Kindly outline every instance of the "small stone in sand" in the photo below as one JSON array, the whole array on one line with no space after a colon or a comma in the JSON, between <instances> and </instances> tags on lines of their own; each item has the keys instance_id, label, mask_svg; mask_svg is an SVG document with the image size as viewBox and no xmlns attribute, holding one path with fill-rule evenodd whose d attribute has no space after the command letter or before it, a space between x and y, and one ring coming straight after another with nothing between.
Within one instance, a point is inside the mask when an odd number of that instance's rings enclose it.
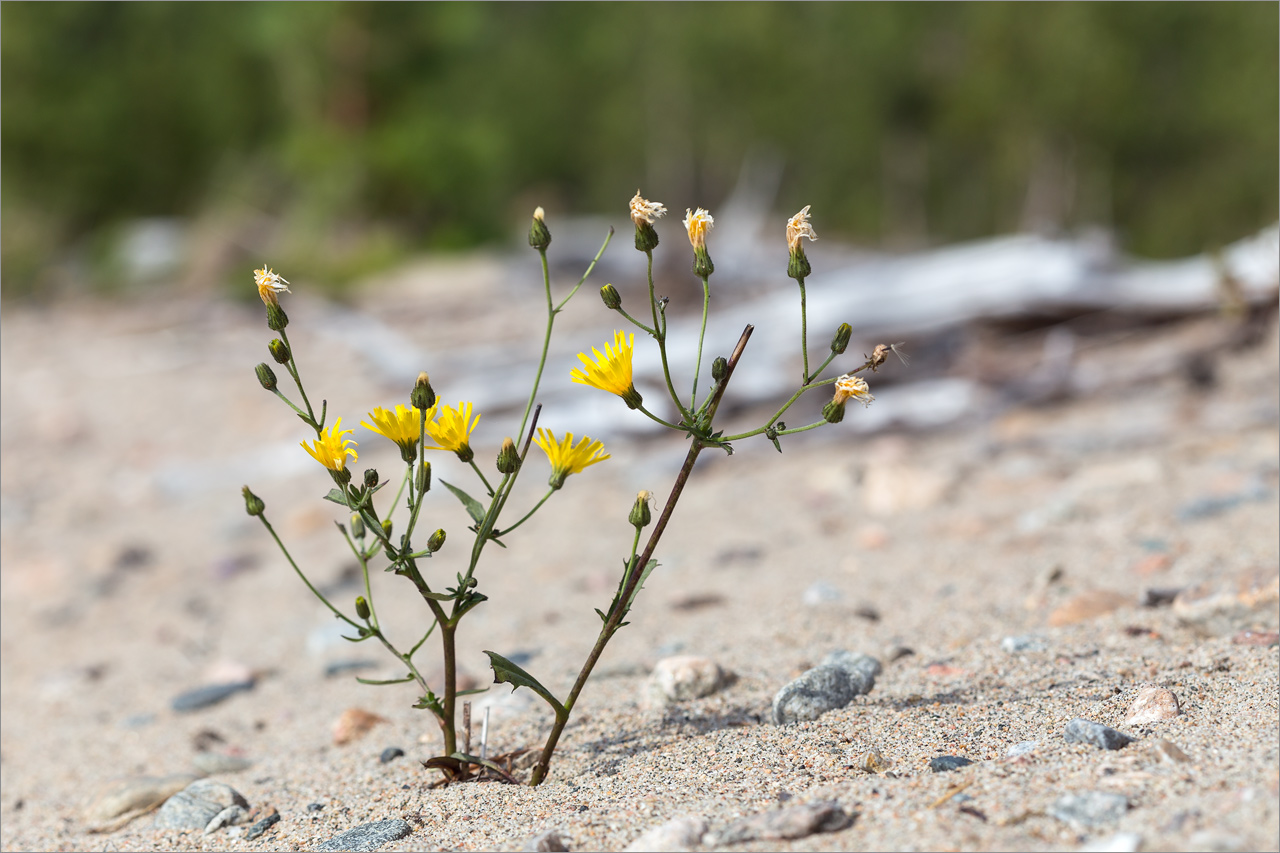
<instances>
[{"instance_id":1,"label":"small stone in sand","mask_svg":"<svg viewBox=\"0 0 1280 853\"><path fill-rule=\"evenodd\" d=\"M234 804L248 810L249 804L238 791L222 783L206 779L202 779L190 784L167 800L156 815L155 826L162 829L187 829L204 830L217 815Z\"/></svg>"},{"instance_id":2,"label":"small stone in sand","mask_svg":"<svg viewBox=\"0 0 1280 853\"><path fill-rule=\"evenodd\" d=\"M1050 809L1050 814L1061 821L1074 823L1086 826L1095 826L1118 821L1128 809L1128 799L1120 794L1097 791L1087 791L1080 793L1064 794L1054 801Z\"/></svg>"},{"instance_id":3,"label":"small stone in sand","mask_svg":"<svg viewBox=\"0 0 1280 853\"><path fill-rule=\"evenodd\" d=\"M343 745L364 736L373 726L379 723L387 722L385 718L359 708L348 708L334 724L332 732L333 740L336 745Z\"/></svg>"},{"instance_id":4,"label":"small stone in sand","mask_svg":"<svg viewBox=\"0 0 1280 853\"><path fill-rule=\"evenodd\" d=\"M772 706L772 721L778 725L816 719L825 712L846 706L858 696L870 692L881 669L879 662L869 656L840 651L829 654L819 666L809 670L785 686L776 694Z\"/></svg>"},{"instance_id":5,"label":"small stone in sand","mask_svg":"<svg viewBox=\"0 0 1280 853\"><path fill-rule=\"evenodd\" d=\"M726 674L718 664L708 658L690 655L678 655L661 659L657 662L646 686L649 700L653 704L684 701L710 695L723 686L727 679Z\"/></svg>"},{"instance_id":6,"label":"small stone in sand","mask_svg":"<svg viewBox=\"0 0 1280 853\"><path fill-rule=\"evenodd\" d=\"M836 587L826 581L816 581L804 590L802 600L805 605L813 607L840 601L843 597L842 592Z\"/></svg>"},{"instance_id":7,"label":"small stone in sand","mask_svg":"<svg viewBox=\"0 0 1280 853\"><path fill-rule=\"evenodd\" d=\"M1233 577L1218 578L1183 590L1173 602L1173 612L1181 622L1203 634L1217 636L1225 635L1246 626L1263 616L1270 620L1262 627L1274 627L1277 616L1277 603L1280 599L1280 573L1259 569L1241 573Z\"/></svg>"},{"instance_id":8,"label":"small stone in sand","mask_svg":"<svg viewBox=\"0 0 1280 853\"><path fill-rule=\"evenodd\" d=\"M405 755L403 749L394 746L384 749L380 754L379 759L381 763L388 763L397 758Z\"/></svg>"},{"instance_id":9,"label":"small stone in sand","mask_svg":"<svg viewBox=\"0 0 1280 853\"><path fill-rule=\"evenodd\" d=\"M961 756L945 755L943 756L938 756L930 760L929 765L929 769L933 772L945 772L957 770L963 767L975 763L971 760Z\"/></svg>"},{"instance_id":10,"label":"small stone in sand","mask_svg":"<svg viewBox=\"0 0 1280 853\"><path fill-rule=\"evenodd\" d=\"M1040 740L1030 740L1011 745L1006 752L1006 757L1015 757L1027 754L1033 752L1040 744Z\"/></svg>"},{"instance_id":11,"label":"small stone in sand","mask_svg":"<svg viewBox=\"0 0 1280 853\"><path fill-rule=\"evenodd\" d=\"M1080 853L1135 853L1141 847L1142 837L1138 833L1126 832L1119 832L1109 837L1091 842L1079 848Z\"/></svg>"},{"instance_id":12,"label":"small stone in sand","mask_svg":"<svg viewBox=\"0 0 1280 853\"><path fill-rule=\"evenodd\" d=\"M1253 629L1246 629L1233 636L1232 643L1239 645L1249 645L1272 646L1280 644L1280 634L1275 631L1268 631Z\"/></svg>"},{"instance_id":13,"label":"small stone in sand","mask_svg":"<svg viewBox=\"0 0 1280 853\"><path fill-rule=\"evenodd\" d=\"M1122 724L1127 725L1135 725L1161 721L1173 718L1180 713L1179 701L1176 695L1168 689L1152 687L1146 687L1139 691L1128 710Z\"/></svg>"},{"instance_id":14,"label":"small stone in sand","mask_svg":"<svg viewBox=\"0 0 1280 853\"><path fill-rule=\"evenodd\" d=\"M868 773L879 773L887 770L892 766L893 762L884 756L878 748L872 748L864 752L858 757L855 765L858 769Z\"/></svg>"},{"instance_id":15,"label":"small stone in sand","mask_svg":"<svg viewBox=\"0 0 1280 853\"><path fill-rule=\"evenodd\" d=\"M248 813L246 809L239 805L234 804L223 809L210 819L204 828L203 834L208 835L220 829L243 822Z\"/></svg>"},{"instance_id":16,"label":"small stone in sand","mask_svg":"<svg viewBox=\"0 0 1280 853\"><path fill-rule=\"evenodd\" d=\"M1185 763L1191 760L1185 752L1175 744L1167 740L1159 739L1151 742L1148 748L1152 756L1159 761L1173 763Z\"/></svg>"},{"instance_id":17,"label":"small stone in sand","mask_svg":"<svg viewBox=\"0 0 1280 853\"><path fill-rule=\"evenodd\" d=\"M1090 590L1077 595L1054 610L1049 617L1049 626L1058 627L1074 624L1106 614L1130 604L1131 600L1128 596L1109 590Z\"/></svg>"},{"instance_id":18,"label":"small stone in sand","mask_svg":"<svg viewBox=\"0 0 1280 853\"><path fill-rule=\"evenodd\" d=\"M1020 635L1016 636L1007 636L1002 639L1000 645L1002 650L1010 654L1044 651L1049 647L1043 637L1036 635Z\"/></svg>"},{"instance_id":19,"label":"small stone in sand","mask_svg":"<svg viewBox=\"0 0 1280 853\"><path fill-rule=\"evenodd\" d=\"M240 772L252 766L253 762L247 758L210 751L197 753L193 760L195 767L206 775Z\"/></svg>"},{"instance_id":20,"label":"small stone in sand","mask_svg":"<svg viewBox=\"0 0 1280 853\"><path fill-rule=\"evenodd\" d=\"M1081 718L1077 718L1069 722L1064 731L1064 739L1069 743L1086 743L1107 750L1119 750L1131 742L1133 738L1123 733L1104 725Z\"/></svg>"},{"instance_id":21,"label":"small stone in sand","mask_svg":"<svg viewBox=\"0 0 1280 853\"><path fill-rule=\"evenodd\" d=\"M853 824L853 818L843 811L835 801L792 806L748 817L737 821L706 839L708 846L721 847L730 844L760 840L786 840L802 838L817 833L840 831Z\"/></svg>"},{"instance_id":22,"label":"small stone in sand","mask_svg":"<svg viewBox=\"0 0 1280 853\"><path fill-rule=\"evenodd\" d=\"M110 784L95 797L86 810L85 817L90 826L90 831L102 831L120 825L158 806L171 796L201 778L198 774L184 773L163 777L137 777L120 780Z\"/></svg>"},{"instance_id":23,"label":"small stone in sand","mask_svg":"<svg viewBox=\"0 0 1280 853\"><path fill-rule=\"evenodd\" d=\"M256 683L252 680L245 680L204 686L184 692L174 697L171 701L171 709L177 712L188 712L211 706L222 701L238 692L252 689Z\"/></svg>"},{"instance_id":24,"label":"small stone in sand","mask_svg":"<svg viewBox=\"0 0 1280 853\"><path fill-rule=\"evenodd\" d=\"M373 851L392 841L406 837L411 834L411 826L403 819L386 819L358 826L334 837L316 847L315 851Z\"/></svg>"},{"instance_id":25,"label":"small stone in sand","mask_svg":"<svg viewBox=\"0 0 1280 853\"><path fill-rule=\"evenodd\" d=\"M691 850L700 845L702 837L707 831L707 822L700 817L686 816L671 820L649 829L624 848L625 853L674 853Z\"/></svg>"},{"instance_id":26,"label":"small stone in sand","mask_svg":"<svg viewBox=\"0 0 1280 853\"><path fill-rule=\"evenodd\" d=\"M256 839L281 820L281 817L278 812L270 815L256 822L247 832L246 837L249 840Z\"/></svg>"},{"instance_id":27,"label":"small stone in sand","mask_svg":"<svg viewBox=\"0 0 1280 853\"><path fill-rule=\"evenodd\" d=\"M552 829L537 834L527 840L522 849L528 853L567 853L570 849L566 842L561 836L557 830Z\"/></svg>"}]
</instances>

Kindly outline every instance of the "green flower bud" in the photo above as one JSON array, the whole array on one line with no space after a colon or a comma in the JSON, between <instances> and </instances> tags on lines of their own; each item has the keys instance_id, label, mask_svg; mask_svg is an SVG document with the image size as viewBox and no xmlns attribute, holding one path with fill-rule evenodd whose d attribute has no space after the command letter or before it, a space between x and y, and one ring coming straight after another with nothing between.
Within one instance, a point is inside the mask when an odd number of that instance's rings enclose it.
<instances>
[{"instance_id":1,"label":"green flower bud","mask_svg":"<svg viewBox=\"0 0 1280 853\"><path fill-rule=\"evenodd\" d=\"M551 241L551 235L544 221L544 209L539 206L533 214L529 235L529 244L534 248L543 252L549 245Z\"/></svg>"},{"instance_id":2,"label":"green flower bud","mask_svg":"<svg viewBox=\"0 0 1280 853\"><path fill-rule=\"evenodd\" d=\"M363 481L365 488L371 489L378 485L379 477L378 472L372 468L364 470Z\"/></svg>"},{"instance_id":3,"label":"green flower bud","mask_svg":"<svg viewBox=\"0 0 1280 853\"><path fill-rule=\"evenodd\" d=\"M266 390L274 390L277 386L277 379L271 368L265 363L259 363L255 368L255 372L262 387Z\"/></svg>"},{"instance_id":4,"label":"green flower bud","mask_svg":"<svg viewBox=\"0 0 1280 853\"><path fill-rule=\"evenodd\" d=\"M427 549L433 553L439 551L445 542L446 538L446 533L443 529L439 529L430 536L427 545Z\"/></svg>"},{"instance_id":5,"label":"green flower bud","mask_svg":"<svg viewBox=\"0 0 1280 853\"><path fill-rule=\"evenodd\" d=\"M839 423L843 420L845 407L844 402L837 402L833 400L827 403L822 410L822 414L825 421L832 424Z\"/></svg>"},{"instance_id":6,"label":"green flower bud","mask_svg":"<svg viewBox=\"0 0 1280 853\"><path fill-rule=\"evenodd\" d=\"M345 467L335 471L330 469L331 478L340 486L344 488L350 483L352 476L350 470Z\"/></svg>"},{"instance_id":7,"label":"green flower bud","mask_svg":"<svg viewBox=\"0 0 1280 853\"><path fill-rule=\"evenodd\" d=\"M281 339L273 339L268 346L270 353L277 364L286 364L290 361L291 355L289 348Z\"/></svg>"},{"instance_id":8,"label":"green flower bud","mask_svg":"<svg viewBox=\"0 0 1280 853\"><path fill-rule=\"evenodd\" d=\"M728 369L727 360L722 357L717 357L712 364L712 377L716 382L720 382L724 380L728 373Z\"/></svg>"},{"instance_id":9,"label":"green flower bud","mask_svg":"<svg viewBox=\"0 0 1280 853\"><path fill-rule=\"evenodd\" d=\"M790 253L787 271L788 276L798 280L802 280L808 277L811 273L811 266L806 256L803 248L797 244L796 248L792 249Z\"/></svg>"},{"instance_id":10,"label":"green flower bud","mask_svg":"<svg viewBox=\"0 0 1280 853\"><path fill-rule=\"evenodd\" d=\"M418 468L415 477L415 483L419 496L423 495L430 489L431 483L431 462L424 461Z\"/></svg>"},{"instance_id":11,"label":"green flower bud","mask_svg":"<svg viewBox=\"0 0 1280 853\"><path fill-rule=\"evenodd\" d=\"M835 333L831 342L830 348L832 352L837 355L844 353L850 340L852 331L851 326L847 323L842 323Z\"/></svg>"},{"instance_id":12,"label":"green flower bud","mask_svg":"<svg viewBox=\"0 0 1280 853\"><path fill-rule=\"evenodd\" d=\"M287 326L289 321L287 316L283 309L276 303L266 305L267 313L267 324L270 330L278 332L283 331Z\"/></svg>"},{"instance_id":13,"label":"green flower bud","mask_svg":"<svg viewBox=\"0 0 1280 853\"><path fill-rule=\"evenodd\" d=\"M499 472L503 474L509 474L514 472L519 466L520 461L518 452L512 439L508 437L504 439L501 449L497 457L496 467Z\"/></svg>"},{"instance_id":14,"label":"green flower bud","mask_svg":"<svg viewBox=\"0 0 1280 853\"><path fill-rule=\"evenodd\" d=\"M651 252L658 246L659 239L655 229L652 224L643 221L636 224L635 237L635 246L637 250L644 252Z\"/></svg>"},{"instance_id":15,"label":"green flower bud","mask_svg":"<svg viewBox=\"0 0 1280 853\"><path fill-rule=\"evenodd\" d=\"M456 457L464 463L470 463L474 458L474 452L468 443L464 443L455 450Z\"/></svg>"},{"instance_id":16,"label":"green flower bud","mask_svg":"<svg viewBox=\"0 0 1280 853\"><path fill-rule=\"evenodd\" d=\"M366 535L366 527L363 518L358 514L352 514L350 519L351 531L354 538L361 541Z\"/></svg>"},{"instance_id":17,"label":"green flower bud","mask_svg":"<svg viewBox=\"0 0 1280 853\"><path fill-rule=\"evenodd\" d=\"M694 275L702 278L709 277L714 271L714 265L705 246L695 249L695 257L692 269Z\"/></svg>"},{"instance_id":18,"label":"green flower bud","mask_svg":"<svg viewBox=\"0 0 1280 853\"><path fill-rule=\"evenodd\" d=\"M393 527L393 521L389 518L382 521L381 524L385 537L389 540Z\"/></svg>"},{"instance_id":19,"label":"green flower bud","mask_svg":"<svg viewBox=\"0 0 1280 853\"><path fill-rule=\"evenodd\" d=\"M417 378L414 389L411 393L411 405L420 410L426 410L432 408L436 402L436 395L430 383L428 373L420 372Z\"/></svg>"},{"instance_id":20,"label":"green flower bud","mask_svg":"<svg viewBox=\"0 0 1280 853\"><path fill-rule=\"evenodd\" d=\"M242 494L245 501L246 512L251 516L262 516L265 510L265 505L263 501L251 491L247 485L242 488Z\"/></svg>"},{"instance_id":21,"label":"green flower bud","mask_svg":"<svg viewBox=\"0 0 1280 853\"><path fill-rule=\"evenodd\" d=\"M611 284L606 284L601 288L600 293L603 302L606 308L613 310L621 307L621 298L616 288Z\"/></svg>"},{"instance_id":22,"label":"green flower bud","mask_svg":"<svg viewBox=\"0 0 1280 853\"><path fill-rule=\"evenodd\" d=\"M367 602L363 596L357 596L355 603L356 612L358 617L362 619L368 619L371 611Z\"/></svg>"},{"instance_id":23,"label":"green flower bud","mask_svg":"<svg viewBox=\"0 0 1280 853\"><path fill-rule=\"evenodd\" d=\"M646 490L641 490L637 495L635 502L629 515L629 522L638 529L642 529L648 525L651 521L651 515L649 503L652 498L652 493Z\"/></svg>"}]
</instances>

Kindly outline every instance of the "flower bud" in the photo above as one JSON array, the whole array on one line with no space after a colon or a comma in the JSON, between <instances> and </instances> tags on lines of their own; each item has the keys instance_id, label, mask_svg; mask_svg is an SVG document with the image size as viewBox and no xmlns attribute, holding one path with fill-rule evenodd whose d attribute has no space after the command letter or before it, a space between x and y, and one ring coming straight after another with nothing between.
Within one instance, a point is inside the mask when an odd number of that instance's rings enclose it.
<instances>
[{"instance_id":1,"label":"flower bud","mask_svg":"<svg viewBox=\"0 0 1280 853\"><path fill-rule=\"evenodd\" d=\"M364 471L363 476L363 481L365 488L372 489L378 485L379 477L378 472L373 468L369 468Z\"/></svg>"},{"instance_id":2,"label":"flower bud","mask_svg":"<svg viewBox=\"0 0 1280 853\"><path fill-rule=\"evenodd\" d=\"M842 323L833 336L830 347L832 353L838 355L844 353L850 340L852 330L850 325L846 323Z\"/></svg>"},{"instance_id":3,"label":"flower bud","mask_svg":"<svg viewBox=\"0 0 1280 853\"><path fill-rule=\"evenodd\" d=\"M551 235L544 221L544 210L539 205L533 215L529 235L529 244L534 248L543 252L549 245L551 241Z\"/></svg>"},{"instance_id":4,"label":"flower bud","mask_svg":"<svg viewBox=\"0 0 1280 853\"><path fill-rule=\"evenodd\" d=\"M694 275L703 278L709 277L714 271L714 265L705 246L695 249L695 257L692 269Z\"/></svg>"},{"instance_id":5,"label":"flower bud","mask_svg":"<svg viewBox=\"0 0 1280 853\"><path fill-rule=\"evenodd\" d=\"M822 410L823 419L828 423L840 423L844 416L845 404L842 402L837 402L833 400L827 403Z\"/></svg>"},{"instance_id":6,"label":"flower bud","mask_svg":"<svg viewBox=\"0 0 1280 853\"><path fill-rule=\"evenodd\" d=\"M420 410L426 410L432 408L436 402L436 396L429 380L429 375L425 372L420 372L417 378L414 389L411 393L411 405Z\"/></svg>"},{"instance_id":7,"label":"flower bud","mask_svg":"<svg viewBox=\"0 0 1280 853\"><path fill-rule=\"evenodd\" d=\"M360 540L364 538L366 534L366 527L363 518L358 514L351 514L350 522L352 535L355 539Z\"/></svg>"},{"instance_id":8,"label":"flower bud","mask_svg":"<svg viewBox=\"0 0 1280 853\"><path fill-rule=\"evenodd\" d=\"M393 520L389 518L382 521L381 524L385 537L389 540L393 527Z\"/></svg>"},{"instance_id":9,"label":"flower bud","mask_svg":"<svg viewBox=\"0 0 1280 853\"><path fill-rule=\"evenodd\" d=\"M498 471L503 474L510 474L518 469L520 461L518 452L512 439L508 437L504 439L500 452L497 457L496 467Z\"/></svg>"},{"instance_id":10,"label":"flower bud","mask_svg":"<svg viewBox=\"0 0 1280 853\"><path fill-rule=\"evenodd\" d=\"M271 368L265 363L259 363L255 368L256 375L262 387L267 390L274 390L277 386L277 379Z\"/></svg>"},{"instance_id":11,"label":"flower bud","mask_svg":"<svg viewBox=\"0 0 1280 853\"><path fill-rule=\"evenodd\" d=\"M439 551L445 542L446 538L446 532L442 529L438 529L428 538L427 549L433 553Z\"/></svg>"},{"instance_id":12,"label":"flower bud","mask_svg":"<svg viewBox=\"0 0 1280 853\"><path fill-rule=\"evenodd\" d=\"M652 498L652 493L646 490L641 490L637 495L635 502L629 515L629 522L638 529L642 529L648 525L651 521L651 515L649 503Z\"/></svg>"},{"instance_id":13,"label":"flower bud","mask_svg":"<svg viewBox=\"0 0 1280 853\"><path fill-rule=\"evenodd\" d=\"M657 247L659 241L657 233L653 226L655 219L662 217L666 212L665 206L658 202L651 202L646 199L642 198L638 189L630 204L630 214L636 229L635 234L635 246L637 250L644 252L650 252Z\"/></svg>"},{"instance_id":14,"label":"flower bud","mask_svg":"<svg viewBox=\"0 0 1280 853\"><path fill-rule=\"evenodd\" d=\"M346 487L350 482L352 477L350 469L344 467L337 470L330 469L330 477L341 487Z\"/></svg>"},{"instance_id":15,"label":"flower bud","mask_svg":"<svg viewBox=\"0 0 1280 853\"><path fill-rule=\"evenodd\" d=\"M788 276L793 278L800 282L811 274L811 267L805 254L801 239L807 237L810 241L817 240L816 234L809 220L809 214L810 206L806 206L787 221L786 235L789 251Z\"/></svg>"},{"instance_id":16,"label":"flower bud","mask_svg":"<svg viewBox=\"0 0 1280 853\"><path fill-rule=\"evenodd\" d=\"M621 307L621 298L616 288L611 284L606 284L601 288L600 293L603 302L606 308L613 310Z\"/></svg>"},{"instance_id":17,"label":"flower bud","mask_svg":"<svg viewBox=\"0 0 1280 853\"><path fill-rule=\"evenodd\" d=\"M268 346L270 353L277 364L286 364L290 361L291 355L289 348L281 339L273 339Z\"/></svg>"},{"instance_id":18,"label":"flower bud","mask_svg":"<svg viewBox=\"0 0 1280 853\"><path fill-rule=\"evenodd\" d=\"M727 360L723 357L717 357L712 364L712 377L716 382L720 382L724 380L728 373L728 369Z\"/></svg>"},{"instance_id":19,"label":"flower bud","mask_svg":"<svg viewBox=\"0 0 1280 853\"><path fill-rule=\"evenodd\" d=\"M431 484L431 462L424 461L418 468L415 477L415 485L420 496L429 491Z\"/></svg>"},{"instance_id":20,"label":"flower bud","mask_svg":"<svg viewBox=\"0 0 1280 853\"><path fill-rule=\"evenodd\" d=\"M474 458L474 452L468 443L463 443L455 450L455 454L460 461L464 463L470 463Z\"/></svg>"},{"instance_id":21,"label":"flower bud","mask_svg":"<svg viewBox=\"0 0 1280 853\"><path fill-rule=\"evenodd\" d=\"M370 609L366 599L362 596L357 596L355 603L356 612L358 617L362 619L368 619L370 615Z\"/></svg>"},{"instance_id":22,"label":"flower bud","mask_svg":"<svg viewBox=\"0 0 1280 853\"><path fill-rule=\"evenodd\" d=\"M811 266L804 251L803 247L798 246L790 252L787 273L788 276L798 280L802 280L808 277L811 273Z\"/></svg>"},{"instance_id":23,"label":"flower bud","mask_svg":"<svg viewBox=\"0 0 1280 853\"><path fill-rule=\"evenodd\" d=\"M265 510L265 505L263 501L251 491L247 485L242 488L242 494L245 501L246 512L251 516L262 516Z\"/></svg>"},{"instance_id":24,"label":"flower bud","mask_svg":"<svg viewBox=\"0 0 1280 853\"><path fill-rule=\"evenodd\" d=\"M278 332L287 327L289 321L287 316L283 309L277 304L267 304L266 308L267 312L267 324L269 329Z\"/></svg>"}]
</instances>

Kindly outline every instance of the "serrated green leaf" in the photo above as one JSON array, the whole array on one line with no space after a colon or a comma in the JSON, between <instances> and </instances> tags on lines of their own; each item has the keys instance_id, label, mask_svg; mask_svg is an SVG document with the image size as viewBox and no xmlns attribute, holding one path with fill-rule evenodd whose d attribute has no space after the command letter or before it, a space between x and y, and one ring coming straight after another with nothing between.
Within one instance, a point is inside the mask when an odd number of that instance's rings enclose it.
<instances>
[{"instance_id":1,"label":"serrated green leaf","mask_svg":"<svg viewBox=\"0 0 1280 853\"><path fill-rule=\"evenodd\" d=\"M441 479L440 481L456 497L457 497L473 520L478 525L484 521L485 515L485 511L482 505L464 491Z\"/></svg>"},{"instance_id":2,"label":"serrated green leaf","mask_svg":"<svg viewBox=\"0 0 1280 853\"><path fill-rule=\"evenodd\" d=\"M643 587L645 582L651 573L658 565L657 559L651 559L647 564L643 570L639 580L633 589L627 603L627 610L629 611L633 604L635 599L639 592Z\"/></svg>"},{"instance_id":3,"label":"serrated green leaf","mask_svg":"<svg viewBox=\"0 0 1280 853\"><path fill-rule=\"evenodd\" d=\"M517 665L497 653L487 650L483 653L489 656L491 667L494 673L495 683L507 683L513 685L513 691L521 686L531 689L543 698L554 710L558 718L567 714L563 705L534 677Z\"/></svg>"}]
</instances>

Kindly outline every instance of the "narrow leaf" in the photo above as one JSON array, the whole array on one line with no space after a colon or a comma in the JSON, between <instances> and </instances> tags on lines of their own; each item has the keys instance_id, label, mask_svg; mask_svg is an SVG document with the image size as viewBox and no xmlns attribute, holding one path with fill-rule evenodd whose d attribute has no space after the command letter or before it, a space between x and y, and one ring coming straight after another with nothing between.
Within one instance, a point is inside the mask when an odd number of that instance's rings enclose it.
<instances>
[{"instance_id":1,"label":"narrow leaf","mask_svg":"<svg viewBox=\"0 0 1280 853\"><path fill-rule=\"evenodd\" d=\"M482 505L464 491L441 479L440 482L454 494L464 506L468 513L477 524L481 524L485 517L485 512Z\"/></svg>"},{"instance_id":2,"label":"narrow leaf","mask_svg":"<svg viewBox=\"0 0 1280 853\"><path fill-rule=\"evenodd\" d=\"M639 581L635 586L627 602L627 610L629 611L635 599L639 592L643 587L645 582L651 573L658 565L657 559L651 559L643 570Z\"/></svg>"},{"instance_id":3,"label":"narrow leaf","mask_svg":"<svg viewBox=\"0 0 1280 853\"><path fill-rule=\"evenodd\" d=\"M507 683L513 685L513 691L521 686L527 687L540 695L553 709L559 718L567 713L563 705L535 678L520 667L499 654L487 650L483 652L489 656L495 679L495 683Z\"/></svg>"},{"instance_id":4,"label":"narrow leaf","mask_svg":"<svg viewBox=\"0 0 1280 853\"><path fill-rule=\"evenodd\" d=\"M385 680L364 679L366 678L356 677L357 681L363 684L374 685L389 685L409 682L413 680L413 675L408 675L402 678Z\"/></svg>"}]
</instances>

